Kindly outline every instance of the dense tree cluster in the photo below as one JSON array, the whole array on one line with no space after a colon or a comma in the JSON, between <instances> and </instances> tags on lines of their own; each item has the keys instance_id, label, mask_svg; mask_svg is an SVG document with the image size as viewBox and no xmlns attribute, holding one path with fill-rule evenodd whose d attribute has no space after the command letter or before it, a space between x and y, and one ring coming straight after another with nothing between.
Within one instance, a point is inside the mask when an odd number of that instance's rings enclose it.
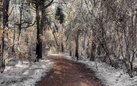
<instances>
[{"instance_id":1,"label":"dense tree cluster","mask_svg":"<svg viewBox=\"0 0 137 86\"><path fill-rule=\"evenodd\" d=\"M25 57L28 59L32 57L33 54L35 54L37 59L35 60L37 61L42 58L42 55L46 54L47 56L48 52L53 53L68 53L74 57L78 60L82 58L89 59L93 61L100 60L105 62L116 68L121 68L127 71L127 72L131 77L135 75L135 67L134 63L136 62L137 48L136 50L137 44L137 39L136 41L137 35L137 30L136 32L137 26L137 0L5 0L0 4L3 10L1 10L2 15L1 20L1 40L0 38L1 44L1 57L2 65L4 65L5 58L9 58L10 55L14 53L15 57L21 60ZM7 57L5 56L7 53Z\"/></svg>"}]
</instances>

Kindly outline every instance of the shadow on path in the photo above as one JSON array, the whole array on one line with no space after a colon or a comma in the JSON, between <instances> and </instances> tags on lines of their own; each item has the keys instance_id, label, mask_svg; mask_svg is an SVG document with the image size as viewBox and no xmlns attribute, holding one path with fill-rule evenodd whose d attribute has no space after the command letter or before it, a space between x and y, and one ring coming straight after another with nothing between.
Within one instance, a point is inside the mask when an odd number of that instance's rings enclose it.
<instances>
[{"instance_id":1,"label":"shadow on path","mask_svg":"<svg viewBox=\"0 0 137 86\"><path fill-rule=\"evenodd\" d=\"M85 66L87 65L70 60L64 59L62 55L61 56L57 55L53 55L55 56L48 56L47 58L52 60L54 62L53 69L51 69L47 76L44 77L41 81L37 82L36 86L104 86L99 79L95 77L95 72L90 69Z\"/></svg>"}]
</instances>

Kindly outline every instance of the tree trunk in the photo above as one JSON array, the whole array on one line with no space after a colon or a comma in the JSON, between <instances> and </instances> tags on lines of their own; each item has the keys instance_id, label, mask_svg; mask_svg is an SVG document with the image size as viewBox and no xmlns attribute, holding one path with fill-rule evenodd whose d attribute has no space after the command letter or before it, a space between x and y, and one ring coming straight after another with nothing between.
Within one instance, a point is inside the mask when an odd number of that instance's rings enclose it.
<instances>
[{"instance_id":1,"label":"tree trunk","mask_svg":"<svg viewBox=\"0 0 137 86\"><path fill-rule=\"evenodd\" d=\"M20 13L20 18L19 31L19 37L21 33L21 31L22 27L21 29L22 23L22 8L23 4L21 2Z\"/></svg>"},{"instance_id":2,"label":"tree trunk","mask_svg":"<svg viewBox=\"0 0 137 86\"><path fill-rule=\"evenodd\" d=\"M14 48L15 40L15 26L14 29L13 40L12 52L14 53L15 52Z\"/></svg>"},{"instance_id":3,"label":"tree trunk","mask_svg":"<svg viewBox=\"0 0 137 86\"><path fill-rule=\"evenodd\" d=\"M79 31L77 31L77 35L75 40L76 42L76 47L75 54L75 58L76 56L78 61L79 55L78 51L79 49L79 39L78 41L79 37Z\"/></svg>"},{"instance_id":4,"label":"tree trunk","mask_svg":"<svg viewBox=\"0 0 137 86\"><path fill-rule=\"evenodd\" d=\"M3 3L3 25L4 29L6 27L8 27L8 15L9 3L10 0L4 0Z\"/></svg>"},{"instance_id":5,"label":"tree trunk","mask_svg":"<svg viewBox=\"0 0 137 86\"><path fill-rule=\"evenodd\" d=\"M84 33L84 42L83 46L84 54L86 53L86 33ZM88 38L88 40L89 40L89 39Z\"/></svg>"},{"instance_id":6,"label":"tree trunk","mask_svg":"<svg viewBox=\"0 0 137 86\"><path fill-rule=\"evenodd\" d=\"M72 56L72 52L71 45L71 41L69 41L69 52L70 56Z\"/></svg>"},{"instance_id":7,"label":"tree trunk","mask_svg":"<svg viewBox=\"0 0 137 86\"><path fill-rule=\"evenodd\" d=\"M36 44L36 55L38 56L36 57L38 62L40 58L41 59L42 58L42 42L40 38L41 30L42 28L39 28L40 25L39 22L40 22L40 15L39 15L38 3L36 3L36 20L37 20L37 44ZM42 25L42 24L41 24ZM41 26L42 27L42 26Z\"/></svg>"},{"instance_id":8,"label":"tree trunk","mask_svg":"<svg viewBox=\"0 0 137 86\"><path fill-rule=\"evenodd\" d=\"M91 61L95 61L95 54L96 46L94 42L92 42L91 47L91 53L90 57L91 55L90 59Z\"/></svg>"},{"instance_id":9,"label":"tree trunk","mask_svg":"<svg viewBox=\"0 0 137 86\"><path fill-rule=\"evenodd\" d=\"M4 0L3 3L3 27L2 40L2 65L1 65L4 70L5 67L4 54L5 45L4 47L5 44L4 39L6 35L8 38L8 33L5 33L5 28L8 27L8 16L9 2L11 0ZM2 73L4 71L3 69ZM4 34L5 34L5 35L4 36Z\"/></svg>"},{"instance_id":10,"label":"tree trunk","mask_svg":"<svg viewBox=\"0 0 137 86\"><path fill-rule=\"evenodd\" d=\"M15 25L14 23L14 28L13 37L13 41L12 52L15 53L14 47L15 39ZM13 11L13 19L15 22L15 13Z\"/></svg>"},{"instance_id":11,"label":"tree trunk","mask_svg":"<svg viewBox=\"0 0 137 86\"><path fill-rule=\"evenodd\" d=\"M61 51L64 52L64 47L62 41L61 44Z\"/></svg>"},{"instance_id":12,"label":"tree trunk","mask_svg":"<svg viewBox=\"0 0 137 86\"><path fill-rule=\"evenodd\" d=\"M2 7L0 7L0 27L1 25L0 30L2 31L3 30L2 25ZM1 57L2 55L2 44L0 44L0 60L3 58ZM0 4L2 4L2 1L0 1ZM2 39L2 37L0 37L0 39ZM3 40L0 40L1 41Z\"/></svg>"}]
</instances>

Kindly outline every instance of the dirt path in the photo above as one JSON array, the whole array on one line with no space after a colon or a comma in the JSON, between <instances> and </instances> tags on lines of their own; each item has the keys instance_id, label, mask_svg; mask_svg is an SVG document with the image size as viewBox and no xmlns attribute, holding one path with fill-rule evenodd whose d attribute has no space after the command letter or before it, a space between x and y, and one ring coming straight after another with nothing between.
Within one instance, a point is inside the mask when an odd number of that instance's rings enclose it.
<instances>
[{"instance_id":1,"label":"dirt path","mask_svg":"<svg viewBox=\"0 0 137 86\"><path fill-rule=\"evenodd\" d=\"M85 65L74 61L68 60L63 58L63 56L55 55L53 56L48 56L49 59L53 60L54 63L53 68L53 70L52 68L46 77L45 77L39 82L38 83L36 86L104 86L100 83L102 82L97 78L96 78L94 73L91 69L87 68L86 67Z\"/></svg>"}]
</instances>

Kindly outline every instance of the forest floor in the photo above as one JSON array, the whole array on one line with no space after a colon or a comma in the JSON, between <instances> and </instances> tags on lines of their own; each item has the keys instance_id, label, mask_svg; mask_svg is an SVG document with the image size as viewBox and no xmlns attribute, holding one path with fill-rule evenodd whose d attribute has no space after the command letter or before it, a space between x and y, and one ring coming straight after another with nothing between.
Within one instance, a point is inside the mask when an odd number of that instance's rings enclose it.
<instances>
[{"instance_id":1,"label":"forest floor","mask_svg":"<svg viewBox=\"0 0 137 86\"><path fill-rule=\"evenodd\" d=\"M51 61L47 59L43 59L38 62L30 61L23 61L23 63L19 62L18 61L16 58L12 58L9 62L7 66L6 65L5 69L3 73L0 73L0 86L35 86L35 83L40 80L42 76L45 76L47 72L50 72L48 71L52 68L53 62L51 62Z\"/></svg>"},{"instance_id":2,"label":"forest floor","mask_svg":"<svg viewBox=\"0 0 137 86\"><path fill-rule=\"evenodd\" d=\"M48 76L43 77L43 79L42 80L38 82L36 86L103 86L103 84L102 84L100 79L97 78L94 72L94 71L89 68L85 67L87 66L83 64L75 61L70 60L63 58L66 56L58 55L52 55L47 57L49 59L51 59L54 64L52 69L51 69L47 75Z\"/></svg>"},{"instance_id":3,"label":"forest floor","mask_svg":"<svg viewBox=\"0 0 137 86\"><path fill-rule=\"evenodd\" d=\"M89 59L83 57L83 59L78 61L71 58L70 56L58 55L52 54L54 55L52 55L45 57L41 60L39 62L23 61L23 63L18 62L15 58L10 60L4 71L4 73L0 73L0 86L38 86L42 85L49 86L93 86L99 86L102 82L104 86L137 86L137 76L135 76L132 78L129 77L129 76L124 70L120 69L116 69L107 64L104 63L98 60L94 61L89 61Z\"/></svg>"},{"instance_id":4,"label":"forest floor","mask_svg":"<svg viewBox=\"0 0 137 86\"><path fill-rule=\"evenodd\" d=\"M100 80L101 78L101 80L105 86L137 86L137 76L134 76L132 79L125 70L119 68L115 69L115 68L105 63L98 60L94 61L90 61L87 59L83 59L85 60L81 60L77 61L87 65L88 68L90 68L95 71L96 75Z\"/></svg>"}]
</instances>

